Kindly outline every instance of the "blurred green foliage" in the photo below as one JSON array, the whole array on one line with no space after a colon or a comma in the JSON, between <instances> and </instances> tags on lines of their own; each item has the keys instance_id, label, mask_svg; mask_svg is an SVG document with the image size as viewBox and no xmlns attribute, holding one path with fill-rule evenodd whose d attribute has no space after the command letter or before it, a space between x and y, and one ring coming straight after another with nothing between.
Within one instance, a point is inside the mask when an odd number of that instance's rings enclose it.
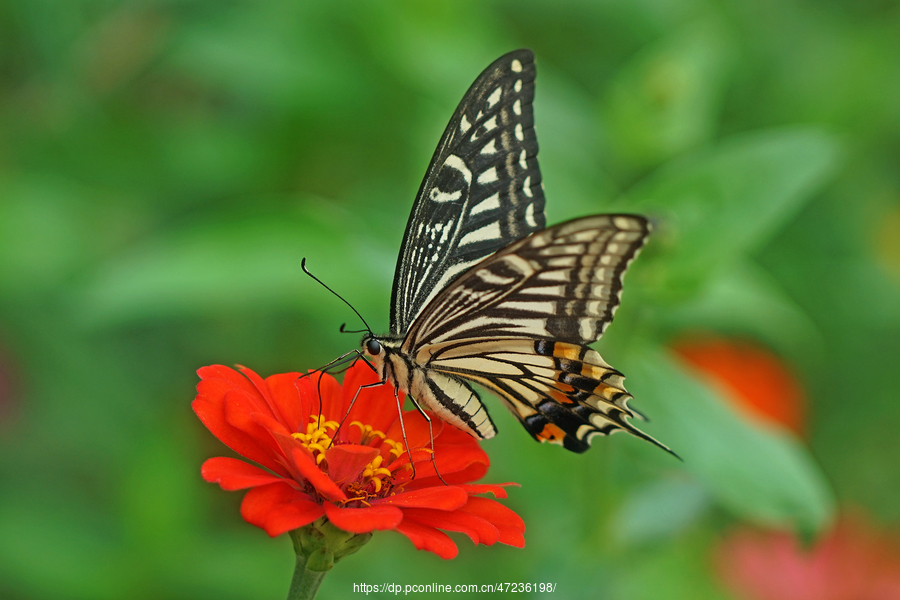
<instances>
[{"instance_id":1,"label":"blurred green foliage","mask_svg":"<svg viewBox=\"0 0 900 600\"><path fill-rule=\"evenodd\" d=\"M737 521L787 526L812 535L832 518L836 505L862 506L883 522L899 521L900 343L900 5L896 1L524 0L401 2L7 0L0 7L0 592L3 598L270 598L284 595L294 562L288 538L271 540L238 517L239 494L227 494L199 479L201 460L226 452L190 412L196 368L210 363L245 364L263 374L318 367L359 341L336 330L353 315L300 272L300 259L353 302L375 328L386 329L392 270L410 205L438 137L466 87L491 60L516 47L532 47L538 59L536 115L550 222L614 209L650 214L658 231L629 275L624 304L599 350L626 375L637 406L654 419L646 428L683 455L684 464L636 440L615 435L581 456L534 444L498 403L488 400L503 435L485 444L494 464L488 480L520 482L508 502L528 524L526 549L468 547L450 563L417 551L398 535L385 532L326 578L322 597L351 597L353 582L555 581L566 598L725 598L710 564L710 547ZM773 349L798 372L811 399L808 440L743 419L665 350L671 338L703 331L753 339Z\"/></svg>"}]
</instances>

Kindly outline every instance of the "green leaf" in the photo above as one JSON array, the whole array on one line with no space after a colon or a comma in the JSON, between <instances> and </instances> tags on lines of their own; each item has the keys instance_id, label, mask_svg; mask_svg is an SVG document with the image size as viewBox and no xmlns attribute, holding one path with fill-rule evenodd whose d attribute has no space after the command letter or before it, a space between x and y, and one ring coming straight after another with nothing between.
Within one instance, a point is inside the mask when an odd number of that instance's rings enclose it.
<instances>
[{"instance_id":1,"label":"green leaf","mask_svg":"<svg viewBox=\"0 0 900 600\"><path fill-rule=\"evenodd\" d=\"M539 102L536 108L540 139L540 162L546 196L549 200L546 209L548 223L557 223L577 216L605 212L610 201L618 195L619 189L607 171L609 165L602 157L602 133L592 96L554 69L554 65L540 63L539 67Z\"/></svg>"},{"instance_id":2,"label":"green leaf","mask_svg":"<svg viewBox=\"0 0 900 600\"><path fill-rule=\"evenodd\" d=\"M715 130L726 80L731 67L733 50L728 40L733 39L718 21L691 25L668 36L658 44L642 52L620 71L610 87L605 102L605 111L615 159L629 162L638 167L655 164L709 139Z\"/></svg>"},{"instance_id":3,"label":"green leaf","mask_svg":"<svg viewBox=\"0 0 900 600\"><path fill-rule=\"evenodd\" d=\"M693 332L707 330L756 338L787 354L820 357L824 341L814 322L785 292L774 278L754 262L747 260L742 260L715 276L697 297L682 305L666 308L661 317L667 330L678 332Z\"/></svg>"},{"instance_id":4,"label":"green leaf","mask_svg":"<svg viewBox=\"0 0 900 600\"><path fill-rule=\"evenodd\" d=\"M756 423L739 414L713 389L691 374L663 351L648 349L632 356L631 364L623 364L631 384L629 388L638 400L642 411L653 419L645 429L680 455L684 459L683 467L703 483L720 503L740 517L769 526L789 526L806 533L819 531L830 522L834 509L834 500L822 473L809 453L796 438L782 430Z\"/></svg>"},{"instance_id":5,"label":"green leaf","mask_svg":"<svg viewBox=\"0 0 900 600\"><path fill-rule=\"evenodd\" d=\"M710 504L708 492L694 480L683 478L664 478L654 480L631 491L626 497L609 523L615 539L623 545L633 545L664 540L695 526Z\"/></svg>"},{"instance_id":6,"label":"green leaf","mask_svg":"<svg viewBox=\"0 0 900 600\"><path fill-rule=\"evenodd\" d=\"M376 289L389 278L394 259L380 242L351 236L366 229L350 214L336 211L334 206L309 198L298 210L200 222L162 233L139 244L102 264L75 297L79 317L91 324L114 324L138 319L230 313L236 311L263 311L275 308L297 309L318 318L346 308L304 274L301 269L301 259L307 256L310 270L352 300L360 311L376 314L372 308L377 302L367 290Z\"/></svg>"},{"instance_id":7,"label":"green leaf","mask_svg":"<svg viewBox=\"0 0 900 600\"><path fill-rule=\"evenodd\" d=\"M720 269L732 264L737 256L751 251L764 242L785 223L825 180L834 168L838 148L831 137L814 128L790 128L735 137L717 147L669 164L633 190L616 208L625 211L646 213L653 218L656 230L647 248L648 256L637 262L635 272L650 280L650 285L657 295L677 302L696 293L701 285Z\"/></svg>"},{"instance_id":8,"label":"green leaf","mask_svg":"<svg viewBox=\"0 0 900 600\"><path fill-rule=\"evenodd\" d=\"M0 179L0 293L42 290L56 286L74 271L92 250L93 239L88 232L89 215L93 212L87 198L89 191L74 182L60 177L31 175L9 177L4 174Z\"/></svg>"}]
</instances>

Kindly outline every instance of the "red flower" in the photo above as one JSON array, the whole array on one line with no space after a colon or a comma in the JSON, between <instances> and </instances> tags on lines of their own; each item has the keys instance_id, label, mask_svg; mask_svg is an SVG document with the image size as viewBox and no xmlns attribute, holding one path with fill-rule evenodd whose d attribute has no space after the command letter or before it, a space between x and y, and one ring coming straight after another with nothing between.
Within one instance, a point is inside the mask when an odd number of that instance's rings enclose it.
<instances>
[{"instance_id":1,"label":"red flower","mask_svg":"<svg viewBox=\"0 0 900 600\"><path fill-rule=\"evenodd\" d=\"M490 460L473 437L433 417L435 462L445 485L435 472L428 423L415 411L404 412L402 419L412 454L405 449L393 388L389 385L359 390L360 386L378 381L374 373L361 362L348 369L343 386L327 374L313 372L301 379L299 373L276 374L264 380L248 368L240 368L242 375L225 366L208 366L197 371L201 378L192 408L211 432L232 449L263 468L233 458L217 457L204 462L201 476L227 490L249 489L240 508L245 520L274 536L305 526L324 516L336 527L354 533L393 529L408 537L417 548L429 550L446 559L458 554L453 540L439 529L466 533L475 543L524 546L524 523L518 515L495 500L479 496L488 492L501 499L507 496L501 485L468 483L485 476ZM350 401L360 391L355 404L348 412Z\"/></svg>"},{"instance_id":2,"label":"red flower","mask_svg":"<svg viewBox=\"0 0 900 600\"><path fill-rule=\"evenodd\" d=\"M801 386L782 360L767 350L748 342L711 338L678 341L672 348L685 360L718 386L737 407L765 421L781 424L798 433L803 434L805 419L805 395Z\"/></svg>"},{"instance_id":3,"label":"red flower","mask_svg":"<svg viewBox=\"0 0 900 600\"><path fill-rule=\"evenodd\" d=\"M719 569L728 587L743 600L900 600L900 552L896 540L877 534L862 519L845 517L832 532L810 550L804 550L791 534L739 531L718 548L717 556Z\"/></svg>"}]
</instances>

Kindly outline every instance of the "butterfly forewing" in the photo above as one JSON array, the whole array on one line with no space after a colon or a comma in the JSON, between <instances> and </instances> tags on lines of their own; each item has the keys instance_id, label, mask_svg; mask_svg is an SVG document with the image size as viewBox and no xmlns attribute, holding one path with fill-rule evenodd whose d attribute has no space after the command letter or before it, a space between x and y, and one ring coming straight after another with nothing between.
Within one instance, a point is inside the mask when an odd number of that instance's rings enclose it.
<instances>
[{"instance_id":1,"label":"butterfly forewing","mask_svg":"<svg viewBox=\"0 0 900 600\"><path fill-rule=\"evenodd\" d=\"M391 306L391 334L402 337L429 301L449 283L471 266L512 242L544 227L544 197L536 155L538 148L533 126L532 107L535 71L533 56L529 50L520 50L503 56L488 67L472 85L457 108L438 145L416 199L407 227L396 268Z\"/></svg>"},{"instance_id":2,"label":"butterfly forewing","mask_svg":"<svg viewBox=\"0 0 900 600\"><path fill-rule=\"evenodd\" d=\"M603 334L620 302L623 274L646 240L648 229L646 218L634 215L600 215L573 220L535 233L498 252L472 268L449 286L425 309L409 331L402 347L405 352L416 353L423 347L459 339L493 337L523 337L558 340L583 345L595 341Z\"/></svg>"}]
</instances>

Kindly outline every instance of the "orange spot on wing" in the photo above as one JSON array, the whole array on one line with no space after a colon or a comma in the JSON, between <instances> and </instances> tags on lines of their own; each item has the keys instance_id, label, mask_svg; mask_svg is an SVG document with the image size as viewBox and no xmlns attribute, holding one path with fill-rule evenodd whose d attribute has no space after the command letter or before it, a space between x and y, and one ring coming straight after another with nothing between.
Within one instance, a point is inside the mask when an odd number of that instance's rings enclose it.
<instances>
[{"instance_id":1,"label":"orange spot on wing","mask_svg":"<svg viewBox=\"0 0 900 600\"><path fill-rule=\"evenodd\" d=\"M580 348L577 346L557 342L554 347L553 356L559 358L565 358L571 360L579 360Z\"/></svg>"},{"instance_id":2,"label":"orange spot on wing","mask_svg":"<svg viewBox=\"0 0 900 600\"><path fill-rule=\"evenodd\" d=\"M571 399L562 392L558 390L554 389L548 391L548 396L555 401L562 404L573 404L573 400ZM565 386L565 384L557 383L558 386L563 386L568 387L572 390L571 386Z\"/></svg>"},{"instance_id":3,"label":"orange spot on wing","mask_svg":"<svg viewBox=\"0 0 900 600\"><path fill-rule=\"evenodd\" d=\"M608 373L608 370L587 363L583 363L581 371L581 375L589 378L598 380L602 377Z\"/></svg>"},{"instance_id":4,"label":"orange spot on wing","mask_svg":"<svg viewBox=\"0 0 900 600\"><path fill-rule=\"evenodd\" d=\"M572 385L561 382L557 380L555 384L557 390L563 393L567 394L572 392L576 389Z\"/></svg>"},{"instance_id":5,"label":"orange spot on wing","mask_svg":"<svg viewBox=\"0 0 900 600\"><path fill-rule=\"evenodd\" d=\"M613 395L623 391L615 387L602 383L601 383L595 387L592 393L596 396L605 400L608 402L612 402Z\"/></svg>"},{"instance_id":6,"label":"orange spot on wing","mask_svg":"<svg viewBox=\"0 0 900 600\"><path fill-rule=\"evenodd\" d=\"M541 441L560 442L565 438L566 434L562 429L552 423L548 423L537 436Z\"/></svg>"}]
</instances>

